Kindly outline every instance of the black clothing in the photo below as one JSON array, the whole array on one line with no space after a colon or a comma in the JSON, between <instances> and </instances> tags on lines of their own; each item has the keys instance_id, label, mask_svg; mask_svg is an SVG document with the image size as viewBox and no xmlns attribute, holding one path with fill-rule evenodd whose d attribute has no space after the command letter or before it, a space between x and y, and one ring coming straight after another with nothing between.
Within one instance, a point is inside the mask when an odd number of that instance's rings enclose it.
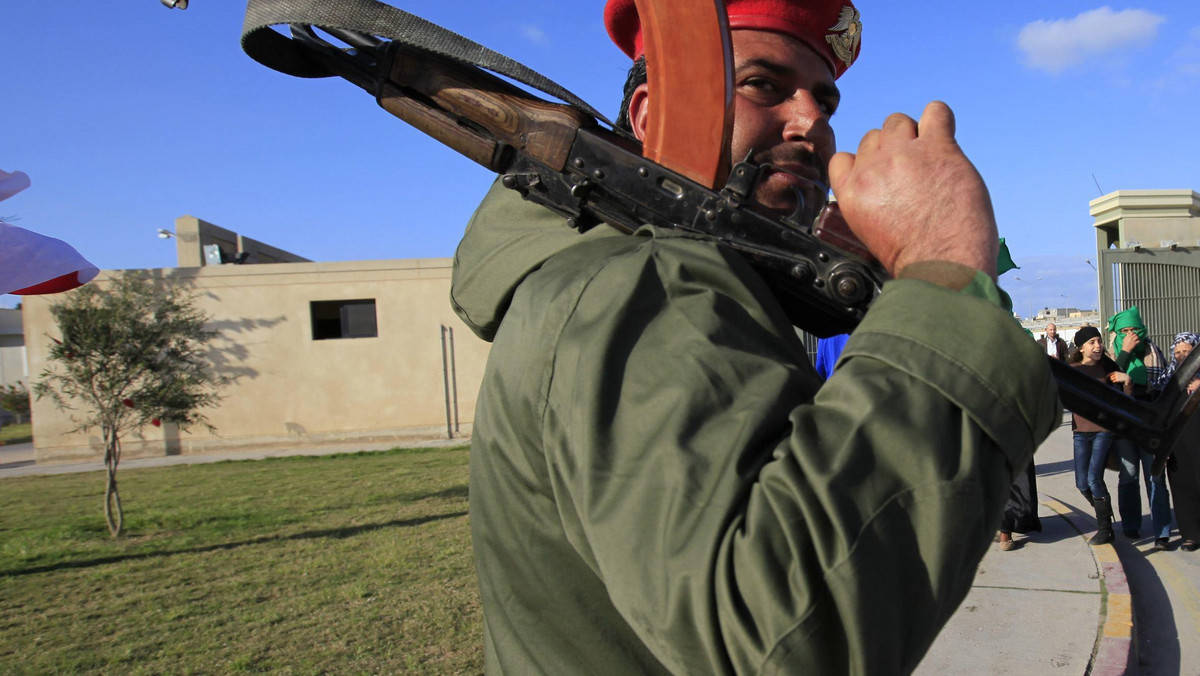
<instances>
[{"instance_id":1,"label":"black clothing","mask_svg":"<svg viewBox=\"0 0 1200 676\"><path fill-rule=\"evenodd\" d=\"M1010 490L1009 499L1005 506L1004 516L999 529L1004 532L1015 532L1025 534L1042 531L1038 510L1035 462L1031 460L1024 472L1015 474Z\"/></svg>"}]
</instances>

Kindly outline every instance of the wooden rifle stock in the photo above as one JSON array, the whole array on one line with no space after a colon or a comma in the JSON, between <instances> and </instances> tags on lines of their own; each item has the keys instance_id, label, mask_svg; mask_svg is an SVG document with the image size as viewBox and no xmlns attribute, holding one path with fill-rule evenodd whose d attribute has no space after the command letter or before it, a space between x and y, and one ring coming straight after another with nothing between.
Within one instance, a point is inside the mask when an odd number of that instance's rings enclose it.
<instances>
[{"instance_id":1,"label":"wooden rifle stock","mask_svg":"<svg viewBox=\"0 0 1200 676\"><path fill-rule=\"evenodd\" d=\"M557 171L563 170L577 133L581 128L596 128L595 120L570 106L546 102L478 68L468 68L444 58L407 49L396 43L390 43L384 61L390 63L388 80L381 85L377 98L381 107L492 171L504 173L512 159L507 149L522 151L531 158Z\"/></svg>"}]
</instances>

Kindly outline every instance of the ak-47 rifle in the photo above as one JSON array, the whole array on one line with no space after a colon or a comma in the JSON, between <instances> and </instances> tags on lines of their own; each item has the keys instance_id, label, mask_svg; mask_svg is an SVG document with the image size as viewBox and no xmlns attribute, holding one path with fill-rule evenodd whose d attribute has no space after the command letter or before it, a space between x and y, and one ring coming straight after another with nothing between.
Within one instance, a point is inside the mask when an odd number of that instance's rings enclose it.
<instances>
[{"instance_id":1,"label":"ak-47 rifle","mask_svg":"<svg viewBox=\"0 0 1200 676\"><path fill-rule=\"evenodd\" d=\"M563 216L568 226L583 231L603 223L629 233L645 225L685 230L712 238L744 256L767 280L793 324L819 337L851 331L860 321L889 276L850 232L835 205L800 205L792 215L776 219L751 209L751 196L764 168L747 161L736 163L719 189L645 157L637 140L599 125L599 114L560 88L572 105L550 103L495 76L443 44L447 36L464 41L471 48L499 56L437 26L373 0L346 0L356 11L339 12L336 4L298 0L250 0L242 44L250 56L277 70L304 77L340 76L370 93L384 109L501 176L502 185ZM1186 396L1186 385L1200 369L1200 349L1183 362L1162 394L1153 402L1136 401L1052 358L1049 362L1065 407L1141 444L1156 456L1154 472L1160 471L1200 400ZM290 38L269 28L280 23L290 26Z\"/></svg>"},{"instance_id":2,"label":"ak-47 rifle","mask_svg":"<svg viewBox=\"0 0 1200 676\"><path fill-rule=\"evenodd\" d=\"M346 43L345 47L334 46L311 26L291 26L291 38L311 62L369 91L384 109L502 177L503 185L564 216L568 225L583 232L602 222L629 233L646 224L686 230L712 237L745 256L772 283L792 322L818 337L848 332L858 324L888 275L862 248L857 256L812 235L816 231L829 238L848 231L834 207L826 208L816 222L801 209L787 218L774 219L751 210L750 197L762 168L746 161L733 166L725 186L718 191L642 156L642 146L632 139L601 127L595 118L572 106L547 102L485 71L396 41L384 41L370 35L327 27L322 30Z\"/></svg>"}]
</instances>

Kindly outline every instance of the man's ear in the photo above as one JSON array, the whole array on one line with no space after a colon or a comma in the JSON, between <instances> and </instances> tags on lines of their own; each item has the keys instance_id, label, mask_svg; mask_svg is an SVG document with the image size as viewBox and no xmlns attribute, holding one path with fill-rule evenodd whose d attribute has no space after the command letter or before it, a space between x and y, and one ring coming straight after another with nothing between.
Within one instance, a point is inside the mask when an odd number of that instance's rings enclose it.
<instances>
[{"instance_id":1,"label":"man's ear","mask_svg":"<svg viewBox=\"0 0 1200 676\"><path fill-rule=\"evenodd\" d=\"M630 98L628 113L631 127L636 138L640 141L644 141L645 137L649 111L649 96L647 84L641 84L635 90Z\"/></svg>"}]
</instances>

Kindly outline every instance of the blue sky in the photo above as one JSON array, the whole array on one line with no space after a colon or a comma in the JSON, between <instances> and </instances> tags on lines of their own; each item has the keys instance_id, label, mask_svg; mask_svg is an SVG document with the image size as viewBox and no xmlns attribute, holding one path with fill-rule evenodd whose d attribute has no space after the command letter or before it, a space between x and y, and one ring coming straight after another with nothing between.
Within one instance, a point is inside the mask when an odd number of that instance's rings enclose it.
<instances>
[{"instance_id":1,"label":"blue sky","mask_svg":"<svg viewBox=\"0 0 1200 676\"><path fill-rule=\"evenodd\" d=\"M0 4L6 67L0 82L0 170L28 172L33 187L0 205L0 215L20 226L66 240L102 269L173 266L174 243L154 236L186 213L318 261L451 256L464 224L494 176L380 110L368 95L342 80L300 80L271 71L245 56L238 44L245 5L227 0L193 0L187 11L169 10L153 0L66 3L11 0ZM1095 306L1094 237L1087 204L1103 191L1170 188L1200 190L1200 139L1194 120L1200 108L1200 13L1191 2L1116 4L1077 1L981 3L862 0L863 48L859 61L839 80L844 102L834 121L840 148L852 151L863 134L895 110L916 116L930 99L945 100L957 112L959 141L989 184L1000 228L1020 269L1001 278L1023 315L1030 306ZM543 73L610 115L615 113L627 63L603 32L601 0L527 0L518 6L487 0L411 0L398 6L474 39Z\"/></svg>"}]
</instances>

